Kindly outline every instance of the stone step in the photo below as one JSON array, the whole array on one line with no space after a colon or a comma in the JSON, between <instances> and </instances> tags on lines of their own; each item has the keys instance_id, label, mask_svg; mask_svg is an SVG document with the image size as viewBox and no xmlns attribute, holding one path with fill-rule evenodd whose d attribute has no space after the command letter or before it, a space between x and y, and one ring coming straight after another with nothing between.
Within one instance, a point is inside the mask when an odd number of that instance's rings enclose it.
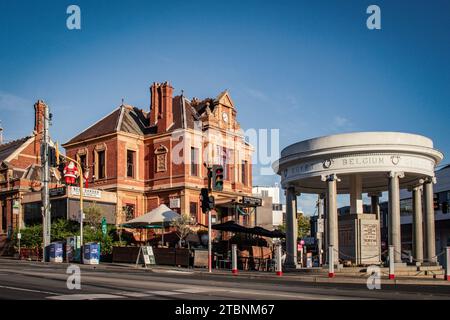
<instances>
[{"instance_id":1,"label":"stone step","mask_svg":"<svg viewBox=\"0 0 450 320\"><path fill-rule=\"evenodd\" d=\"M445 272L441 266L426 266L422 267L412 266L403 266L395 268L395 274L399 276L422 276L431 277L439 275L444 275L444 271ZM340 275L347 276L362 276L367 274L367 267L346 267L344 268L335 268L335 272ZM328 274L328 268L302 268L300 269L288 269L288 271L299 273L316 274ZM389 274L389 268L385 267L381 267L380 270L382 274L387 275Z\"/></svg>"}]
</instances>

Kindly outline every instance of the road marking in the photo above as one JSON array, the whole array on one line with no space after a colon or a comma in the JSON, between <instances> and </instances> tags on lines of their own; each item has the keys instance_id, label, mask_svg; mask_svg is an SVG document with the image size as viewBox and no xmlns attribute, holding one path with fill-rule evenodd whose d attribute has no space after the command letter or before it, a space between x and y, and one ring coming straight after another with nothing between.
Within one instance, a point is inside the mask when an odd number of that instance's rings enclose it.
<instances>
[{"instance_id":1,"label":"road marking","mask_svg":"<svg viewBox=\"0 0 450 320\"><path fill-rule=\"evenodd\" d=\"M175 291L185 293L191 293L195 294L196 293L200 293L204 292L211 291L210 289L200 288L185 288L183 289L178 289L173 291Z\"/></svg>"},{"instance_id":2,"label":"road marking","mask_svg":"<svg viewBox=\"0 0 450 320\"><path fill-rule=\"evenodd\" d=\"M46 294L54 295L58 295L58 293L45 291L31 289L21 288L16 287L4 286L0 285L0 288L8 289L13 290L29 292L41 293Z\"/></svg>"},{"instance_id":3,"label":"road marking","mask_svg":"<svg viewBox=\"0 0 450 320\"><path fill-rule=\"evenodd\" d=\"M62 295L47 297L47 299L58 300L86 300L105 299L121 299L125 298L124 296L108 294L72 294L70 295Z\"/></svg>"},{"instance_id":4,"label":"road marking","mask_svg":"<svg viewBox=\"0 0 450 320\"><path fill-rule=\"evenodd\" d=\"M147 292L155 295L168 296L174 295L183 294L182 292L168 291L147 291Z\"/></svg>"},{"instance_id":5,"label":"road marking","mask_svg":"<svg viewBox=\"0 0 450 320\"><path fill-rule=\"evenodd\" d=\"M138 298L143 297L148 297L153 295L149 293L137 292L128 292L124 291L122 292L115 292L112 294L117 295L121 295L130 297L134 297Z\"/></svg>"},{"instance_id":6,"label":"road marking","mask_svg":"<svg viewBox=\"0 0 450 320\"><path fill-rule=\"evenodd\" d=\"M189 271L173 270L166 270L156 269L151 270L155 273L167 273L184 274L192 274L195 272Z\"/></svg>"}]
</instances>

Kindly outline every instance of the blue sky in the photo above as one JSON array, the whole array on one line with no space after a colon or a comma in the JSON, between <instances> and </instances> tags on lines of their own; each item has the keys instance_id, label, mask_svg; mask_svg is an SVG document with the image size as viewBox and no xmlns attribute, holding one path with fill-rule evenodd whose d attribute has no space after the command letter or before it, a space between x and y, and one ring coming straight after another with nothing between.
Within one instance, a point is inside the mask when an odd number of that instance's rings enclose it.
<instances>
[{"instance_id":1,"label":"blue sky","mask_svg":"<svg viewBox=\"0 0 450 320\"><path fill-rule=\"evenodd\" d=\"M449 155L450 82L450 0L420 1L246 1L98 1L37 1L3 0L0 4L0 37L2 48L0 52L0 119L5 130L5 138L10 140L30 134L33 126L33 102L41 98L50 105L55 118L51 131L54 139L64 142L118 106L123 98L128 103L144 109L149 109L149 85L154 81L171 81L177 94L183 89L188 97L213 97L228 88L238 109L238 116L243 128L280 128L280 149L291 143L311 137L341 132L378 130L401 131L423 134L433 139L437 148ZM366 9L371 3L381 7L382 30L368 30L366 26ZM66 25L66 9L72 3L81 7L81 30L67 30ZM272 184L279 179L275 176L260 176L256 167L254 184ZM304 197L299 204L307 212L313 211L313 197Z\"/></svg>"}]
</instances>

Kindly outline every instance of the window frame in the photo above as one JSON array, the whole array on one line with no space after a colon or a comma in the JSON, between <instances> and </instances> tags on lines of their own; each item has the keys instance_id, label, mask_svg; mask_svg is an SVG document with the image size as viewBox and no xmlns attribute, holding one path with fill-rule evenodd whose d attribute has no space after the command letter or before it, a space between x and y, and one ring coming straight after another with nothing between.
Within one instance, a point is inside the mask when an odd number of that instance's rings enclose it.
<instances>
[{"instance_id":1,"label":"window frame","mask_svg":"<svg viewBox=\"0 0 450 320\"><path fill-rule=\"evenodd\" d=\"M126 150L126 176L127 178L136 179L136 168L137 154L135 150L127 149ZM132 161L130 165L129 161L129 154L131 154L131 159ZM131 164L131 175L129 174L130 166Z\"/></svg>"},{"instance_id":2,"label":"window frame","mask_svg":"<svg viewBox=\"0 0 450 320\"><path fill-rule=\"evenodd\" d=\"M191 147L190 156L190 175L195 177L199 177L199 148L193 147Z\"/></svg>"},{"instance_id":3,"label":"window frame","mask_svg":"<svg viewBox=\"0 0 450 320\"><path fill-rule=\"evenodd\" d=\"M106 179L107 175L106 170L106 150L104 149L100 150L97 150L96 153L96 177L99 180ZM103 167L102 165L103 170L101 170L101 163L100 159L101 159L100 155L103 155ZM101 172L102 174L102 175L100 174Z\"/></svg>"}]
</instances>

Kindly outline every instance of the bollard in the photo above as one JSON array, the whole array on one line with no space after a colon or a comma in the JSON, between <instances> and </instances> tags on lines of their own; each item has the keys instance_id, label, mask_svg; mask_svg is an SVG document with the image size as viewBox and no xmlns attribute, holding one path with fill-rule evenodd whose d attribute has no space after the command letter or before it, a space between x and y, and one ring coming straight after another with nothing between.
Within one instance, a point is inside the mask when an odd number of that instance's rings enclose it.
<instances>
[{"instance_id":1,"label":"bollard","mask_svg":"<svg viewBox=\"0 0 450 320\"><path fill-rule=\"evenodd\" d=\"M445 269L445 280L450 281L450 247L446 247L446 252Z\"/></svg>"},{"instance_id":2,"label":"bollard","mask_svg":"<svg viewBox=\"0 0 450 320\"><path fill-rule=\"evenodd\" d=\"M232 273L233 275L237 275L238 271L237 266L237 246L236 244L232 244Z\"/></svg>"},{"instance_id":3,"label":"bollard","mask_svg":"<svg viewBox=\"0 0 450 320\"><path fill-rule=\"evenodd\" d=\"M394 251L394 247L395 246L391 245L389 247L389 279L391 279L391 280L395 278L395 269L394 271L395 264Z\"/></svg>"},{"instance_id":4,"label":"bollard","mask_svg":"<svg viewBox=\"0 0 450 320\"><path fill-rule=\"evenodd\" d=\"M329 278L333 278L335 276L334 267L334 252L333 245L331 245L329 246L328 255L328 263L329 269L328 276Z\"/></svg>"},{"instance_id":5,"label":"bollard","mask_svg":"<svg viewBox=\"0 0 450 320\"><path fill-rule=\"evenodd\" d=\"M276 247L276 271L275 269L277 277L278 276L282 276L282 263L281 259L282 255L282 248L281 244L278 244Z\"/></svg>"}]
</instances>

